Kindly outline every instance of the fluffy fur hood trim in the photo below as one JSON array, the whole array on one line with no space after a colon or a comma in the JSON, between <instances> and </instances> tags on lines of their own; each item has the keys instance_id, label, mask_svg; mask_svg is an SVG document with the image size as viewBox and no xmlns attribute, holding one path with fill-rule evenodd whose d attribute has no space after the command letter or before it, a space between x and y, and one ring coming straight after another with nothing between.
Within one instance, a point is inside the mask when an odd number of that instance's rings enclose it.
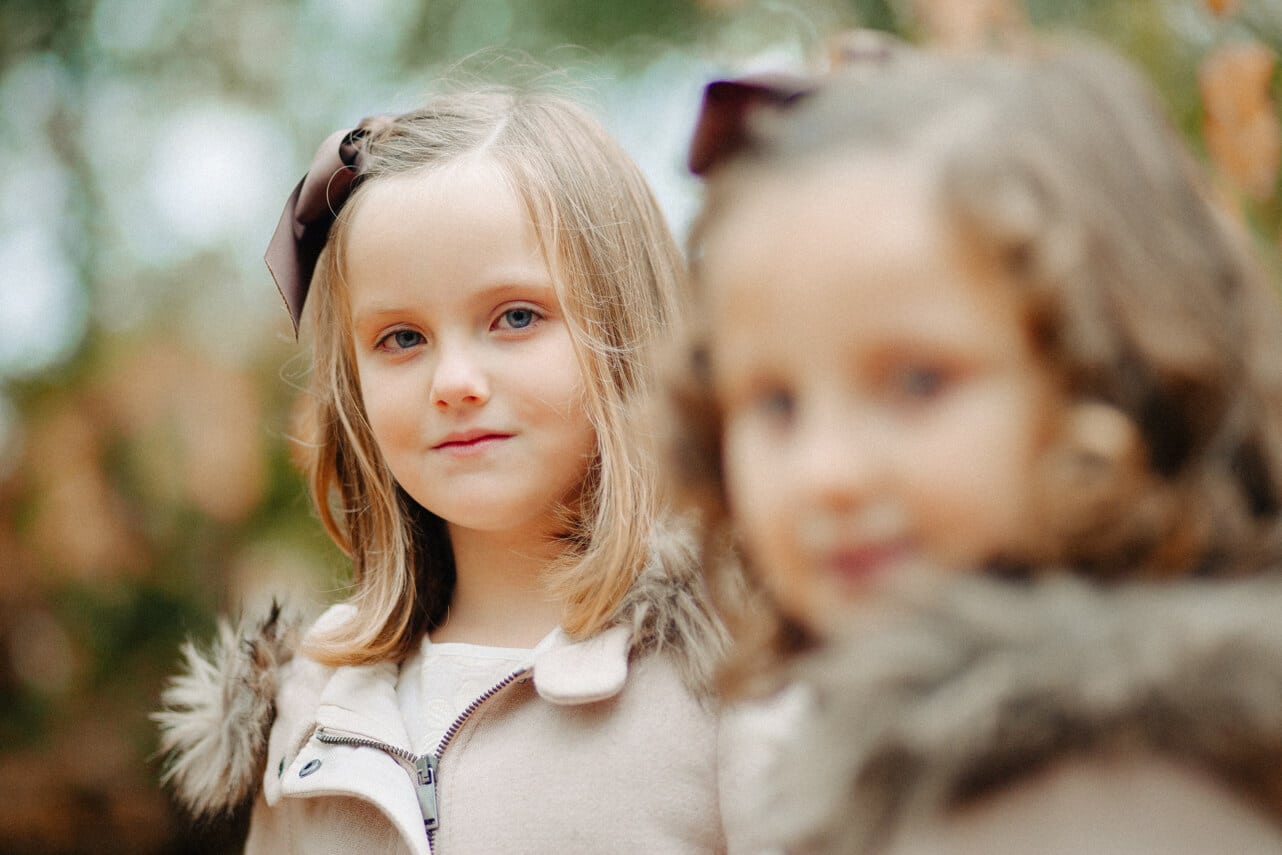
<instances>
[{"instance_id":1,"label":"fluffy fur hood trim","mask_svg":"<svg viewBox=\"0 0 1282 855\"><path fill-rule=\"evenodd\" d=\"M903 823L984 795L1022 775L1073 754L1135 751L1153 753L1204 769L1282 818L1282 621L1282 578L1271 576L1242 581L1194 582L1101 589L1067 577L1022 584L969 578L935 591L903 598L888 619L843 646L816 655L799 665L802 678L815 687L816 723L806 730L781 789L790 796L776 815L787 818L786 840L809 840L817 851L860 853L874 849Z\"/></svg>"},{"instance_id":2,"label":"fluffy fur hood trim","mask_svg":"<svg viewBox=\"0 0 1282 855\"><path fill-rule=\"evenodd\" d=\"M203 653L190 640L181 647L182 671L170 681L161 696L162 709L151 716L160 729L160 751L168 758L161 782L169 785L182 806L195 817L204 818L233 810L252 796L264 770L268 734L275 715L275 701L281 667L292 658L297 634L297 623L284 617L280 606L274 601L262 619L242 619L236 627L226 620L220 621L213 646Z\"/></svg>"},{"instance_id":3,"label":"fluffy fur hood trim","mask_svg":"<svg viewBox=\"0 0 1282 855\"><path fill-rule=\"evenodd\" d=\"M688 688L698 697L710 698L716 671L729 647L728 634L711 606L705 580L699 566L696 546L692 534L684 528L671 526L661 529L652 543L650 559L626 594L612 621L612 625L628 627L631 632L630 649L633 656L646 653L665 653L673 657Z\"/></svg>"},{"instance_id":4,"label":"fluffy fur hood trim","mask_svg":"<svg viewBox=\"0 0 1282 855\"><path fill-rule=\"evenodd\" d=\"M182 647L181 673L171 680L161 696L162 710L152 715L160 729L160 750L167 760L162 782L170 785L178 802L197 819L232 812L254 796L263 778L268 739L276 713L276 701L284 669L291 661L303 635L298 618L287 618L274 602L265 617L243 617L235 626L226 621L220 623L214 644L205 652L189 642ZM726 646L726 634L708 601L691 538L682 529L663 529L652 542L651 557L617 611L611 625L628 627L630 656L659 652L672 656L690 690L703 699L710 697L713 674ZM310 663L300 658L293 665Z\"/></svg>"}]
</instances>

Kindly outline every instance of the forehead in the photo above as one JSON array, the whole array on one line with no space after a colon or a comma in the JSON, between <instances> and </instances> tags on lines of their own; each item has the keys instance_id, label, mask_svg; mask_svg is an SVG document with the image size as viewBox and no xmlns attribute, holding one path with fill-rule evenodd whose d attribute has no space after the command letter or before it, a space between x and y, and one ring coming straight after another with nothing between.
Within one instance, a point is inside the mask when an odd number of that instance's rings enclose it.
<instances>
[{"instance_id":1,"label":"forehead","mask_svg":"<svg viewBox=\"0 0 1282 855\"><path fill-rule=\"evenodd\" d=\"M960 243L942 214L931 175L918 164L888 158L850 157L815 163L800 169L763 173L741 182L734 198L726 200L723 212L708 228L698 271L714 351L721 343L736 348L736 358L768 354L781 350L830 346L840 352L895 336L936 336L942 341L989 335L995 319L1014 329L1019 318L1016 289L974 250ZM990 334L1004 339L1008 332L996 328Z\"/></svg>"},{"instance_id":2,"label":"forehead","mask_svg":"<svg viewBox=\"0 0 1282 855\"><path fill-rule=\"evenodd\" d=\"M508 172L500 162L486 155L469 154L439 163L430 163L410 170L373 177L360 188L354 204L344 209L343 214L348 221L349 232L375 236L389 228L416 226L420 228L431 225L432 221L446 215L452 218L471 214L492 200L506 207L513 201L525 219L529 217L524 201L515 189ZM428 219L407 224L405 214L411 209L432 214Z\"/></svg>"},{"instance_id":3,"label":"forehead","mask_svg":"<svg viewBox=\"0 0 1282 855\"><path fill-rule=\"evenodd\" d=\"M501 268L517 259L523 263L545 264L541 235L521 194L517 192L502 165L487 157L466 156L444 164L376 178L363 187L357 205L344 212L347 218L342 262L346 275L357 280L377 279L394 266L417 267L424 278L445 278L461 272L458 268L485 267L492 275L501 275Z\"/></svg>"},{"instance_id":4,"label":"forehead","mask_svg":"<svg viewBox=\"0 0 1282 855\"><path fill-rule=\"evenodd\" d=\"M719 313L749 306L749 298L768 298L783 305L796 305L820 285L892 277L903 278L927 271L946 247L945 233L930 184L918 170L885 158L849 157L825 160L790 170L761 171L738 177L724 200L721 213L708 229L700 258L699 278L711 308ZM840 296L849 290L843 288L831 296Z\"/></svg>"}]
</instances>

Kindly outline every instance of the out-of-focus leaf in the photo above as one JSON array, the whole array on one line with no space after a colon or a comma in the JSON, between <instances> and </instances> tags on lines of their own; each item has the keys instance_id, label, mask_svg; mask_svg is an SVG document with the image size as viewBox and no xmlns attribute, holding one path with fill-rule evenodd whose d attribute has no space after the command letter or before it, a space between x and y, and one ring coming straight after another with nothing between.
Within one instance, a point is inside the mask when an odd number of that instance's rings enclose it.
<instances>
[{"instance_id":1,"label":"out-of-focus leaf","mask_svg":"<svg viewBox=\"0 0 1282 855\"><path fill-rule=\"evenodd\" d=\"M84 401L74 401L52 414L31 433L28 458L30 470L37 485L33 530L34 540L49 569L68 578L106 580L125 572L132 573L145 563L145 551L131 526L128 506L106 477L103 461L104 439L102 414L95 415Z\"/></svg>"},{"instance_id":2,"label":"out-of-focus leaf","mask_svg":"<svg viewBox=\"0 0 1282 855\"><path fill-rule=\"evenodd\" d=\"M999 41L1010 33L1024 28L1028 24L1025 12L1018 0L915 0L911 7L922 39L940 46L952 48L969 48Z\"/></svg>"},{"instance_id":3,"label":"out-of-focus leaf","mask_svg":"<svg viewBox=\"0 0 1282 855\"><path fill-rule=\"evenodd\" d=\"M1227 176L1241 191L1256 200L1265 200L1273 196L1282 157L1282 141L1277 114L1270 96L1270 86L1276 59L1275 54L1261 43L1249 41L1225 45L1206 57L1199 68L1199 86L1204 108L1204 135L1207 149L1217 169Z\"/></svg>"},{"instance_id":4,"label":"out-of-focus leaf","mask_svg":"<svg viewBox=\"0 0 1282 855\"><path fill-rule=\"evenodd\" d=\"M107 398L118 410L123 427L149 457L142 462L145 468L169 483L169 489L209 516L223 522L234 522L249 515L265 491L266 462L261 429L263 411L252 379L240 370L229 368L201 355L183 351L164 341L135 354L111 374ZM173 438L169 445L154 441L159 431Z\"/></svg>"}]
</instances>

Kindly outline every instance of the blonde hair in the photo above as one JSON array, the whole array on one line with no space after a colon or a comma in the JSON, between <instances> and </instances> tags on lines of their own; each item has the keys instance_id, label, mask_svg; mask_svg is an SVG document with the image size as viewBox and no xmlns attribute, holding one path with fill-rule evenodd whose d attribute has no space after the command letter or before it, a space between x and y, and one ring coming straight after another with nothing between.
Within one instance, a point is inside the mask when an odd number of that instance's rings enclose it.
<instances>
[{"instance_id":1,"label":"blonde hair","mask_svg":"<svg viewBox=\"0 0 1282 855\"><path fill-rule=\"evenodd\" d=\"M1091 45L1066 45L1030 44L1008 55L932 56L925 53L873 80L832 78L794 106L756 115L741 146L713 170L691 241L696 286L701 241L763 170L780 171L831 159L870 156L909 159L934 178L934 202L965 247L994 257L1019 289L1030 339L1073 403L1116 413L1137 440L1134 466L1061 447L1054 452L1074 465L1045 468L1045 530L993 568L1022 574L1053 563L1098 579L1240 574L1282 559L1282 310L1240 236L1211 202L1197 169L1143 78L1121 59ZM727 541L726 505L720 471L720 420L699 336L688 347L686 371L675 386L684 442L677 468L689 496L705 509L713 531L710 550ZM784 656L810 643L803 630L779 615L763 644Z\"/></svg>"},{"instance_id":2,"label":"blonde hair","mask_svg":"<svg viewBox=\"0 0 1282 855\"><path fill-rule=\"evenodd\" d=\"M678 320L682 290L682 260L654 197L633 161L586 110L557 95L496 88L439 96L371 137L361 159L358 183L330 235L311 290L315 361L304 424L313 438L303 451L314 501L329 535L352 558L354 619L309 642L309 654L327 664L360 664L402 657L419 635L442 621L453 589L453 559L444 522L415 502L393 481L363 411L343 272L347 223L362 202L365 188L387 176L427 172L464 156L484 156L502 169L533 219L570 331L583 379L585 410L597 436L597 455L575 508L567 510L564 557L547 572L548 587L564 604L562 628L579 638L605 627L648 558L650 537L660 511L652 448L631 417L651 386L651 349Z\"/></svg>"}]
</instances>

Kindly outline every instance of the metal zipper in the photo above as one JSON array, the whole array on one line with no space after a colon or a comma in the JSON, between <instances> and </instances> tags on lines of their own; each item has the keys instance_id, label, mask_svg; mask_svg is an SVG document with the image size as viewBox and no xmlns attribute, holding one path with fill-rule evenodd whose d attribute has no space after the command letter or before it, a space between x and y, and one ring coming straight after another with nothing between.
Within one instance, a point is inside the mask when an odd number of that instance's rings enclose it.
<instances>
[{"instance_id":1,"label":"metal zipper","mask_svg":"<svg viewBox=\"0 0 1282 855\"><path fill-rule=\"evenodd\" d=\"M431 833L439 824L435 789L437 758L431 753L417 755L401 747L367 737L350 734L340 734L320 727L315 734L319 741L329 744L339 744L377 749L392 756L403 764L412 767L416 793L425 827L430 839Z\"/></svg>"},{"instance_id":2,"label":"metal zipper","mask_svg":"<svg viewBox=\"0 0 1282 855\"><path fill-rule=\"evenodd\" d=\"M472 701L456 718L442 736L435 752L417 755L407 749L371 738L354 734L346 734L318 728L315 735L319 741L329 744L339 744L377 749L392 756L406 766L411 767L418 799L430 848L434 849L434 833L440 823L436 792L437 768L444 751L457 735L466 721L483 704L531 670L528 666L511 673Z\"/></svg>"},{"instance_id":3,"label":"metal zipper","mask_svg":"<svg viewBox=\"0 0 1282 855\"><path fill-rule=\"evenodd\" d=\"M527 666L514 671L472 701L456 718L447 729L440 740L433 758L434 762L438 763L446 749L456 736L466 721L483 704L519 678L528 673L531 669ZM439 822L429 828L427 833L430 850L434 852L435 848L434 834ZM433 809L435 809L435 793L433 787Z\"/></svg>"},{"instance_id":4,"label":"metal zipper","mask_svg":"<svg viewBox=\"0 0 1282 855\"><path fill-rule=\"evenodd\" d=\"M436 754L438 761L448 744L452 741L468 718L484 703L520 677L529 672L529 667L524 667L513 672L472 701L459 715L444 733L437 747Z\"/></svg>"}]
</instances>

